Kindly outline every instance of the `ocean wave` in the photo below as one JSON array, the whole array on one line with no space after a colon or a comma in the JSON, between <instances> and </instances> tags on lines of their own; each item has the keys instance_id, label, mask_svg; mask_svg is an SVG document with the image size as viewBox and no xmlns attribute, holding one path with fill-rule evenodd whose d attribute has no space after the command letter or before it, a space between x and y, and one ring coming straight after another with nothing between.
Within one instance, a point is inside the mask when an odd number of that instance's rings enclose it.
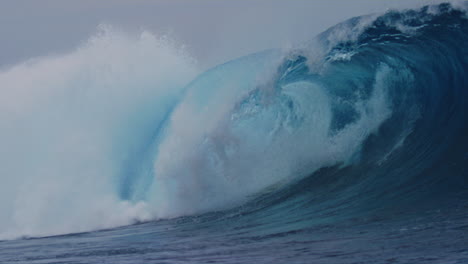
<instances>
[{"instance_id":1,"label":"ocean wave","mask_svg":"<svg viewBox=\"0 0 468 264\"><path fill-rule=\"evenodd\" d=\"M244 57L213 68L186 85L197 73L193 60L170 41L145 33L136 38L106 31L81 48L67 55L22 64L0 73L2 87L0 103L1 143L4 147L1 153L0 222L0 237L37 236L86 231L151 220L215 212L264 212L274 209L277 215L288 213L287 222L295 222L294 226L327 223L385 209L389 212L400 212L404 207L423 208L422 203L466 194L467 178L466 168L468 123L467 110L468 22L465 5L442 4L408 11L390 11L384 14L354 18L329 29L310 42L289 50L269 50ZM291 230L292 226L285 223L273 229Z\"/></svg>"}]
</instances>

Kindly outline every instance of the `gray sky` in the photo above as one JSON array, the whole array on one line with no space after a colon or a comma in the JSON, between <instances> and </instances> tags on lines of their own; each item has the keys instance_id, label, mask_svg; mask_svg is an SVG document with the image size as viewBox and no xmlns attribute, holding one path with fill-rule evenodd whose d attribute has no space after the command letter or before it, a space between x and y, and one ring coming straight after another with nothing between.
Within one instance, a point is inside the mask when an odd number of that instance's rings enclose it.
<instances>
[{"instance_id":1,"label":"gray sky","mask_svg":"<svg viewBox=\"0 0 468 264\"><path fill-rule=\"evenodd\" d=\"M79 45L95 32L98 25L104 23L129 32L138 32L144 29L158 34L168 33L182 44L186 45L191 53L203 67L208 67L245 54L273 47L281 47L311 38L328 27L353 16L385 11L390 8L405 8L442 1L406 0L192 0L122 0L106 1L82 0L78 1L66 0L24 0L6 1L0 0L0 67L4 67L32 57L43 56L65 52Z\"/></svg>"}]
</instances>

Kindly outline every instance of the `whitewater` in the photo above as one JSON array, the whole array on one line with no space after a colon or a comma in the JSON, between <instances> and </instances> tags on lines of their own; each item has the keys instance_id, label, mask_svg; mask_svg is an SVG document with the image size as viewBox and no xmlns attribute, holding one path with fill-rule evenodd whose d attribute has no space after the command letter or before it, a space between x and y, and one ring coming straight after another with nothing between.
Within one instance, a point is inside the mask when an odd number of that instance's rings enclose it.
<instances>
[{"instance_id":1,"label":"whitewater","mask_svg":"<svg viewBox=\"0 0 468 264\"><path fill-rule=\"evenodd\" d=\"M145 31L131 35L109 25L100 26L97 33L73 51L64 54L35 58L0 70L0 263L311 263L466 263L468 259L468 114L468 22L466 1L356 17L338 24L308 41L286 49L263 50L203 71L184 46L166 36Z\"/></svg>"}]
</instances>

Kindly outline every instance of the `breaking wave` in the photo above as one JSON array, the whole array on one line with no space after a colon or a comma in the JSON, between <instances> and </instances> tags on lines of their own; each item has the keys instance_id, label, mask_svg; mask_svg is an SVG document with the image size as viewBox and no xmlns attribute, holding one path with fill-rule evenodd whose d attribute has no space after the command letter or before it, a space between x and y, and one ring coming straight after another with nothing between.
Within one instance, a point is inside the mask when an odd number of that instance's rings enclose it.
<instances>
[{"instance_id":1,"label":"breaking wave","mask_svg":"<svg viewBox=\"0 0 468 264\"><path fill-rule=\"evenodd\" d=\"M5 238L59 234L108 228L144 221L235 209L244 213L274 210L298 223L323 223L383 209L403 210L407 205L418 208L434 199L441 201L456 196L466 197L467 177L466 167L468 139L467 93L468 81L468 22L464 7L443 4L419 9L354 18L329 29L310 42L288 50L268 50L241 58L216 67L199 75L194 60L172 41L146 33L133 37L105 28L83 46L67 55L33 60L2 71L0 75L1 166L0 207L0 237ZM288 229L288 224L275 227Z\"/></svg>"}]
</instances>

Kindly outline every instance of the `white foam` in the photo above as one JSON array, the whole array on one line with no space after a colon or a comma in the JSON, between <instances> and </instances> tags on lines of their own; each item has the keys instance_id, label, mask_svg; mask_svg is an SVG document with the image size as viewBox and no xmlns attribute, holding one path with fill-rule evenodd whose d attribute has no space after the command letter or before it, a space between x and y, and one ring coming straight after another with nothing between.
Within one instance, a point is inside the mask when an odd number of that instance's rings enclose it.
<instances>
[{"instance_id":1,"label":"white foam","mask_svg":"<svg viewBox=\"0 0 468 264\"><path fill-rule=\"evenodd\" d=\"M0 72L0 175L0 239L22 236L37 236L86 231L129 224L136 220L145 220L151 218L143 202L132 203L120 200L118 191L121 177L130 161L152 140L154 129L167 110L177 100L182 88L196 75L196 67L192 58L168 38L146 32L136 35L129 35L107 26L102 26L97 34L79 48L66 54L31 60Z\"/></svg>"},{"instance_id":2,"label":"white foam","mask_svg":"<svg viewBox=\"0 0 468 264\"><path fill-rule=\"evenodd\" d=\"M332 117L331 100L325 88L318 83L299 81L279 87L274 86L277 59L262 55L251 56L225 65L199 79L193 89L182 95L182 87L197 74L192 59L170 41L145 32L137 36L130 36L105 27L102 31L77 50L65 55L31 61L0 73L0 145L0 173L2 180L0 187L0 238L12 238L20 236L40 236L87 231L129 224L135 221L194 214L236 206L266 188L303 177L324 166L349 163L367 137L377 129L391 114L386 96L386 84L393 71L383 64L376 73L372 97L357 101L355 106L360 118L334 135L329 133ZM140 190L148 200L124 201L119 192L123 178L128 176L128 167L148 157L139 157L149 145L154 147L152 160L153 181L147 190ZM153 145L155 129L159 126L176 100L179 105L172 113L168 124Z\"/></svg>"}]
</instances>

